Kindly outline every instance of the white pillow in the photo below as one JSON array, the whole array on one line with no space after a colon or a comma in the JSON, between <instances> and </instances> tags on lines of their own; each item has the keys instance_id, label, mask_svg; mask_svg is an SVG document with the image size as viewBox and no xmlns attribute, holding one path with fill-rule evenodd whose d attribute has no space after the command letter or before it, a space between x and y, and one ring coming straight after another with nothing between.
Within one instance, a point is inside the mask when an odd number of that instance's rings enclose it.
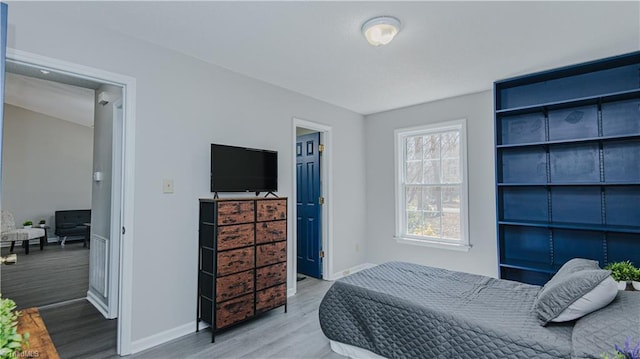
<instances>
[{"instance_id":1,"label":"white pillow","mask_svg":"<svg viewBox=\"0 0 640 359\"><path fill-rule=\"evenodd\" d=\"M590 291L579 298L563 311L555 318L550 321L555 322L562 322L574 320L603 307L609 304L616 296L618 292L616 280L609 276Z\"/></svg>"}]
</instances>

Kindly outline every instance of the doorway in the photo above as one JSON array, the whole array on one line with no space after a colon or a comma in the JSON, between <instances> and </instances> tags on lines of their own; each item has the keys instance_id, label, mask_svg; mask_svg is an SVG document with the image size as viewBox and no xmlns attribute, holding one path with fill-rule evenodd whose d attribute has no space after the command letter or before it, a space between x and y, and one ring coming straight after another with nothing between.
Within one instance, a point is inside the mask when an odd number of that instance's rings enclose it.
<instances>
[{"instance_id":1,"label":"doorway","mask_svg":"<svg viewBox=\"0 0 640 359\"><path fill-rule=\"evenodd\" d=\"M293 223L294 240L292 268L297 281L308 277L323 279L329 279L332 267L331 246L332 211L331 206L331 127L322 124L294 118L292 146L293 154L293 182L296 186L293 196L293 202L297 205L293 206L293 217L297 219ZM298 287L296 283L294 290Z\"/></svg>"},{"instance_id":2,"label":"doorway","mask_svg":"<svg viewBox=\"0 0 640 359\"><path fill-rule=\"evenodd\" d=\"M118 123L120 127L112 132L120 137L113 144L119 147L118 151L114 150L112 168L118 169L114 173L115 177L110 174L110 184L111 189L109 210L110 218L105 227L118 229L110 233L113 244L107 247L100 255L103 260L103 269L108 269L109 277L96 277L104 282L102 294L111 294L99 296L90 296L91 290L87 292L87 299L106 317L118 316L117 326L116 353L122 355L131 353L131 324L132 240L124 240L133 230L133 213L132 209L133 193L134 146L135 112L135 79L129 77L12 49L7 49L7 61L33 68L89 81L98 82L104 86L111 86L119 89L122 103L108 103L113 112L110 116L122 115L120 120L114 119L114 124ZM100 182L105 178L103 173L97 174L94 168L93 181ZM119 202L119 207L116 212L111 212L111 204L118 206ZM111 182L118 184L111 187Z\"/></svg>"}]
</instances>

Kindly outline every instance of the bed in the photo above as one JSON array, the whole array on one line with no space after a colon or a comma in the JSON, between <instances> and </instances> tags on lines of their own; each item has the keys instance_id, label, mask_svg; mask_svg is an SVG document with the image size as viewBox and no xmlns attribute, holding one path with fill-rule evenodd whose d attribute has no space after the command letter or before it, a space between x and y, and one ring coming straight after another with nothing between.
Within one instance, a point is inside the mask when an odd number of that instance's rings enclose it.
<instances>
[{"instance_id":1,"label":"bed","mask_svg":"<svg viewBox=\"0 0 640 359\"><path fill-rule=\"evenodd\" d=\"M637 338L640 334L640 292L614 292L612 303L579 319L562 323L548 323L544 327L532 309L542 287L505 280L400 262L389 262L351 275L335 282L320 303L319 316L322 331L331 342L332 349L340 354L356 358L474 358L539 358L543 359L574 358L601 358L602 353L614 352L613 345L623 343L627 337Z\"/></svg>"}]
</instances>

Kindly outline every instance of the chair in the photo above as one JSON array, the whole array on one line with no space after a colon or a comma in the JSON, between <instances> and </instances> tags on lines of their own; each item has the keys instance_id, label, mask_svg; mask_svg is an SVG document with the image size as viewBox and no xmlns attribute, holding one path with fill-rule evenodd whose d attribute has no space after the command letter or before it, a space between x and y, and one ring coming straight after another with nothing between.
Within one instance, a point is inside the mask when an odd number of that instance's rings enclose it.
<instances>
[{"instance_id":1,"label":"chair","mask_svg":"<svg viewBox=\"0 0 640 359\"><path fill-rule=\"evenodd\" d=\"M16 241L22 241L22 244L25 248L25 254L29 255L29 240L40 238L40 250L43 250L43 247L46 240L46 230L42 228L38 228L16 229L15 225L15 221L12 213L5 210L1 210L0 235L0 241L5 242L11 242L10 252L13 252L14 246Z\"/></svg>"}]
</instances>

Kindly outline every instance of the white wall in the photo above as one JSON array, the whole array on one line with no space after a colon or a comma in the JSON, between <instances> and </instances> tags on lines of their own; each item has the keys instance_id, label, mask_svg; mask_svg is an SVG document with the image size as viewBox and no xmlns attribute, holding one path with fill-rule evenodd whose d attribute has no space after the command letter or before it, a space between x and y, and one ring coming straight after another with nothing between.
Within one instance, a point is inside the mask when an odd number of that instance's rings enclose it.
<instances>
[{"instance_id":1,"label":"white wall","mask_svg":"<svg viewBox=\"0 0 640 359\"><path fill-rule=\"evenodd\" d=\"M366 165L367 224L366 229L367 237L366 258L368 262L377 263L393 260L399 260L497 277L497 252L495 215L494 164L494 143L492 91L480 93L457 97L367 116L365 130L367 160ZM467 118L470 240L472 247L469 252L463 252L397 243L394 239L395 219L394 182L394 129L410 127L462 118Z\"/></svg>"},{"instance_id":2,"label":"white wall","mask_svg":"<svg viewBox=\"0 0 640 359\"><path fill-rule=\"evenodd\" d=\"M135 201L135 230L130 239L134 244L132 334L134 342L193 322L195 318L197 271L197 251L198 197L209 197L209 149L212 142L279 150L279 194L286 197L292 194L292 118L296 117L333 126L334 156L334 268L337 272L364 262L364 251L355 252L355 244L364 244L365 209L364 174L364 122L361 115L264 83L153 45L108 32L103 32L65 17L73 12L73 4L22 3L12 2L9 7L9 47L134 77L137 81ZM163 178L174 180L175 194L162 194ZM289 272L289 287L295 278ZM293 244L289 226L289 244Z\"/></svg>"},{"instance_id":3,"label":"white wall","mask_svg":"<svg viewBox=\"0 0 640 359\"><path fill-rule=\"evenodd\" d=\"M17 227L21 226L24 221L31 220L35 223L44 218L52 228L47 235L53 237L54 214L55 210L76 209L86 209L91 207L91 176L93 137L93 129L67 121L59 119L18 107L5 104L4 121L2 172L2 207L13 212Z\"/></svg>"}]
</instances>

